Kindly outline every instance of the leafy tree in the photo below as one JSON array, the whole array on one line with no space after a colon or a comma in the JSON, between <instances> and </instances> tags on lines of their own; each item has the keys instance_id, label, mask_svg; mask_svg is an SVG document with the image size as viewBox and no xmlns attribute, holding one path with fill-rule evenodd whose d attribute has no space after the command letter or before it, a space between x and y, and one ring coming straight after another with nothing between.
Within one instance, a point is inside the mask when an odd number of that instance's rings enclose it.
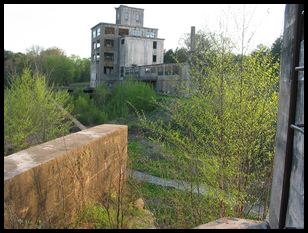
<instances>
[{"instance_id":1,"label":"leafy tree","mask_svg":"<svg viewBox=\"0 0 308 233\"><path fill-rule=\"evenodd\" d=\"M68 85L73 82L74 74L74 67L75 69L73 62L68 57L60 55L50 55L43 58L43 66L44 70L48 75L48 81L57 85Z\"/></svg>"},{"instance_id":2,"label":"leafy tree","mask_svg":"<svg viewBox=\"0 0 308 233\"><path fill-rule=\"evenodd\" d=\"M200 193L196 196L192 195L177 205L189 206L192 216L192 221L196 224L201 224L204 217L204 208L219 208L219 216L212 216L213 219L226 216L242 217L248 214L249 207L256 204L267 206L268 195L271 183L270 179L274 152L274 143L278 93L275 88L278 78L275 72L277 64L273 63L272 58L263 47L252 55L240 57L240 62L235 62L235 57L232 53L233 43L221 34L206 33L203 39L209 44L193 55L190 76L191 85L186 90L186 97L179 98L170 105L160 105L171 115L171 122L167 124L161 121L152 121L140 115L140 124L151 132L151 137L165 148L167 154L174 158L174 166L178 167L178 178L186 180L192 183L191 192L195 189L199 190L204 185L207 189L207 200L202 199Z\"/></svg>"},{"instance_id":3,"label":"leafy tree","mask_svg":"<svg viewBox=\"0 0 308 233\"><path fill-rule=\"evenodd\" d=\"M183 48L175 48L177 49L173 52L172 48L171 50L170 48L164 55L164 62L165 64L170 63L184 63L188 61L188 51L187 49L182 47Z\"/></svg>"},{"instance_id":4,"label":"leafy tree","mask_svg":"<svg viewBox=\"0 0 308 233\"><path fill-rule=\"evenodd\" d=\"M5 50L4 53L4 85L5 87L8 86L11 81L11 78L22 73L22 71L27 64L27 59L25 54L21 53L14 53L10 51Z\"/></svg>"},{"instance_id":5,"label":"leafy tree","mask_svg":"<svg viewBox=\"0 0 308 233\"><path fill-rule=\"evenodd\" d=\"M172 49L169 49L166 53L165 51L164 58L164 62L165 64L172 63L176 63L175 56L175 55Z\"/></svg>"},{"instance_id":6,"label":"leafy tree","mask_svg":"<svg viewBox=\"0 0 308 233\"><path fill-rule=\"evenodd\" d=\"M69 58L73 61L75 69L74 76L74 82L88 82L90 79L90 67L91 63L90 59L84 58L83 59L78 56L76 56L74 55Z\"/></svg>"},{"instance_id":7,"label":"leafy tree","mask_svg":"<svg viewBox=\"0 0 308 233\"><path fill-rule=\"evenodd\" d=\"M274 63L279 62L280 62L280 58L282 49L283 36L281 35L282 36L278 37L272 45L271 48L271 53L273 57L273 61Z\"/></svg>"},{"instance_id":8,"label":"leafy tree","mask_svg":"<svg viewBox=\"0 0 308 233\"><path fill-rule=\"evenodd\" d=\"M174 53L176 62L180 63L184 63L188 61L188 50L185 48L176 48L175 52Z\"/></svg>"},{"instance_id":9,"label":"leafy tree","mask_svg":"<svg viewBox=\"0 0 308 233\"><path fill-rule=\"evenodd\" d=\"M4 135L5 155L21 150L30 146L44 142L64 135L68 133L73 123L67 118L67 112L71 112L72 106L70 102L70 98L67 92L54 92L49 89L46 82L46 76L39 74L32 74L30 69L25 69L21 75L14 78L9 88L5 88L4 95Z\"/></svg>"}]
</instances>

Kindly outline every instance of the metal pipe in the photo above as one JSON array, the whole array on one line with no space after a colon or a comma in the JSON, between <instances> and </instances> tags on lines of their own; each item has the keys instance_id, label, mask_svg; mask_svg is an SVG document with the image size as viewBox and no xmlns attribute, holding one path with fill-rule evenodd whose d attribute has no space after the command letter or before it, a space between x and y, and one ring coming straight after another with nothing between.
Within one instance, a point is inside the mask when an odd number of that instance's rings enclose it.
<instances>
[{"instance_id":1,"label":"metal pipe","mask_svg":"<svg viewBox=\"0 0 308 233\"><path fill-rule=\"evenodd\" d=\"M304 134L304 129L300 128L302 127L303 127L303 126L292 124L291 123L290 127Z\"/></svg>"}]
</instances>

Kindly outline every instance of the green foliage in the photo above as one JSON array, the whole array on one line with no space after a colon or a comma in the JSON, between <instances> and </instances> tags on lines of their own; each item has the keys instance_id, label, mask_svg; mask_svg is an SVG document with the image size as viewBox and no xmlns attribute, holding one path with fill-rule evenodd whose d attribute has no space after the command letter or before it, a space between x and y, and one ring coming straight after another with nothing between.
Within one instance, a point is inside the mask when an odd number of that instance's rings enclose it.
<instances>
[{"instance_id":1,"label":"green foliage","mask_svg":"<svg viewBox=\"0 0 308 233\"><path fill-rule=\"evenodd\" d=\"M176 63L175 57L174 53L172 49L169 49L168 51L164 53L164 62L165 64L172 63Z\"/></svg>"},{"instance_id":2,"label":"green foliage","mask_svg":"<svg viewBox=\"0 0 308 233\"><path fill-rule=\"evenodd\" d=\"M192 228L199 224L203 224L207 222L215 220L215 215L216 217L219 211L219 206L215 203L219 202L217 200L213 199L193 193L177 190L173 188L169 188L158 186L153 184L145 183L141 183L134 191L139 193L137 195L142 197L145 202L145 207L151 211L154 215L158 226L163 229L165 228L169 229ZM200 206L205 207L197 213L193 210L196 208L200 208ZM193 203L188 202L189 199L194 199ZM212 208L207 208L210 204Z\"/></svg>"},{"instance_id":3,"label":"green foliage","mask_svg":"<svg viewBox=\"0 0 308 233\"><path fill-rule=\"evenodd\" d=\"M188 50L185 48L175 48L177 49L173 52L172 48L171 50L170 48L164 55L164 62L165 64L170 63L183 63L188 61Z\"/></svg>"},{"instance_id":4,"label":"green foliage","mask_svg":"<svg viewBox=\"0 0 308 233\"><path fill-rule=\"evenodd\" d=\"M23 149L35 144L38 144L64 135L68 133L73 123L67 119L67 112L71 112L72 107L68 93L64 92L53 92L47 87L46 76L40 74L32 75L30 69L25 69L20 77L18 76L13 79L11 85L5 89L4 102L4 117L5 155L12 153ZM60 110L61 106L64 110Z\"/></svg>"},{"instance_id":5,"label":"green foliage","mask_svg":"<svg viewBox=\"0 0 308 233\"><path fill-rule=\"evenodd\" d=\"M74 82L89 82L90 78L90 67L91 63L90 59L85 58L81 58L78 56L74 56L74 55L69 58L73 61L73 63L75 68L74 73Z\"/></svg>"},{"instance_id":6,"label":"green foliage","mask_svg":"<svg viewBox=\"0 0 308 233\"><path fill-rule=\"evenodd\" d=\"M130 182L131 180L127 178L127 181L120 184L117 190L111 190L107 193L103 193L100 202L94 201L96 202L91 201L87 203L84 207L78 211L76 216L71 225L71 227L76 228L81 228L112 229L146 229L154 227L154 219L152 213L145 209L136 206L135 201L140 197L139 193L135 192L137 186L135 182Z\"/></svg>"},{"instance_id":7,"label":"green foliage","mask_svg":"<svg viewBox=\"0 0 308 233\"><path fill-rule=\"evenodd\" d=\"M258 203L267 206L267 199L271 182L270 180L274 150L274 142L276 127L276 117L278 101L278 95L276 87L278 79L276 71L278 64L273 62L270 54L263 48L248 56L242 56L236 63L236 59L232 52L232 42L221 34L217 35L208 33L204 40L210 45L194 54L192 58L191 76L189 88L185 90L187 98L180 98L170 105L161 105L171 116L171 121L167 124L161 121L152 121L140 115L140 122L143 127L151 132L151 136L165 148L166 152L181 164L182 179L198 186L203 185L211 188L206 196L215 201L203 202L201 197L182 199L188 205L196 205L191 211L192 219L195 223L199 222L200 213L207 208L213 209L219 206L219 214L213 217L217 218L230 215L240 217L245 214L245 207Z\"/></svg>"},{"instance_id":8,"label":"green foliage","mask_svg":"<svg viewBox=\"0 0 308 233\"><path fill-rule=\"evenodd\" d=\"M134 111L134 109L138 109L138 111L150 111L154 109L153 99L155 101L156 94L149 84L133 80L134 79L129 79L115 85L112 95L108 103L108 111L111 118L123 117L127 117L129 113Z\"/></svg>"},{"instance_id":9,"label":"green foliage","mask_svg":"<svg viewBox=\"0 0 308 233\"><path fill-rule=\"evenodd\" d=\"M89 225L89 222L92 226L93 227L99 229L108 229L113 228L112 223L108 214L108 212L106 208L105 208L101 205L97 203L98 204L90 204L83 210L79 221L82 222L87 222ZM115 215L115 211L113 208L110 210L112 215Z\"/></svg>"},{"instance_id":10,"label":"green foliage","mask_svg":"<svg viewBox=\"0 0 308 233\"><path fill-rule=\"evenodd\" d=\"M282 49L283 37L281 34L280 38L279 36L272 45L271 48L271 53L273 57L273 61L274 63L279 62L280 62L281 53Z\"/></svg>"},{"instance_id":11,"label":"green foliage","mask_svg":"<svg viewBox=\"0 0 308 233\"><path fill-rule=\"evenodd\" d=\"M45 57L43 61L43 66L44 72L48 74L49 81L58 85L67 85L72 82L73 82L74 78L74 64L70 59L65 56L61 55L50 55L46 57Z\"/></svg>"},{"instance_id":12,"label":"green foliage","mask_svg":"<svg viewBox=\"0 0 308 233\"><path fill-rule=\"evenodd\" d=\"M100 85L95 89L95 91L93 97L95 104L101 109L106 111L107 107L107 102L112 94L108 88L108 86L104 83Z\"/></svg>"},{"instance_id":13,"label":"green foliage","mask_svg":"<svg viewBox=\"0 0 308 233\"><path fill-rule=\"evenodd\" d=\"M10 51L5 50L4 63L4 73L5 85L6 87L14 75L21 75L22 71L25 67L29 67L35 73L44 73L48 77L50 82L56 85L69 85L70 83L83 82L89 82L90 78L90 59L86 58L81 58L77 56L73 56L69 57L65 55L64 51L60 49L55 47L44 49L38 46L32 46L27 52L26 54L18 53L14 53Z\"/></svg>"},{"instance_id":14,"label":"green foliage","mask_svg":"<svg viewBox=\"0 0 308 233\"><path fill-rule=\"evenodd\" d=\"M180 172L181 165L177 163L178 161L171 160L162 154L155 150L153 150L153 145L143 145L137 140L132 140L128 145L128 152L130 163L131 168L136 170L145 172L154 176L162 177L170 179L181 179L181 170Z\"/></svg>"},{"instance_id":15,"label":"green foliage","mask_svg":"<svg viewBox=\"0 0 308 233\"><path fill-rule=\"evenodd\" d=\"M94 125L101 124L105 123L108 118L108 117L107 113L99 109L95 103L93 99L90 99L90 96L82 93L74 100L74 114L75 112L77 118L82 124L89 125Z\"/></svg>"},{"instance_id":16,"label":"green foliage","mask_svg":"<svg viewBox=\"0 0 308 233\"><path fill-rule=\"evenodd\" d=\"M10 51L5 50L4 53L4 87L6 87L10 85L11 79L19 74L21 74L27 63L27 59L25 55L21 53L14 53Z\"/></svg>"}]
</instances>

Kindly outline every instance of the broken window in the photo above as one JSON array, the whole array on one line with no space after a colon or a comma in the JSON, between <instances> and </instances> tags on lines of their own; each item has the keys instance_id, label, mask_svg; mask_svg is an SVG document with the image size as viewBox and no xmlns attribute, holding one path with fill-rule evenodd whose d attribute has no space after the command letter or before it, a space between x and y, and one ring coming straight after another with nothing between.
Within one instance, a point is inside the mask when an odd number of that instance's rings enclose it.
<instances>
[{"instance_id":1,"label":"broken window","mask_svg":"<svg viewBox=\"0 0 308 233\"><path fill-rule=\"evenodd\" d=\"M104 74L111 75L109 74L113 74L113 67L111 66L109 67L105 66L104 69Z\"/></svg>"},{"instance_id":2,"label":"broken window","mask_svg":"<svg viewBox=\"0 0 308 233\"><path fill-rule=\"evenodd\" d=\"M157 42L155 41L153 41L153 49L157 49Z\"/></svg>"},{"instance_id":3,"label":"broken window","mask_svg":"<svg viewBox=\"0 0 308 233\"><path fill-rule=\"evenodd\" d=\"M113 48L114 46L114 40L110 39L105 39L104 46L105 44L105 47L109 48Z\"/></svg>"},{"instance_id":4,"label":"broken window","mask_svg":"<svg viewBox=\"0 0 308 233\"><path fill-rule=\"evenodd\" d=\"M124 36L125 35L129 35L129 30L128 29L120 28L119 29L119 35Z\"/></svg>"},{"instance_id":5,"label":"broken window","mask_svg":"<svg viewBox=\"0 0 308 233\"><path fill-rule=\"evenodd\" d=\"M112 53L104 53L104 59L107 61L113 61L114 57L114 54Z\"/></svg>"},{"instance_id":6,"label":"broken window","mask_svg":"<svg viewBox=\"0 0 308 233\"><path fill-rule=\"evenodd\" d=\"M153 55L153 62L156 62L156 55Z\"/></svg>"},{"instance_id":7,"label":"broken window","mask_svg":"<svg viewBox=\"0 0 308 233\"><path fill-rule=\"evenodd\" d=\"M115 34L115 28L111 27L105 27L105 34Z\"/></svg>"},{"instance_id":8,"label":"broken window","mask_svg":"<svg viewBox=\"0 0 308 233\"><path fill-rule=\"evenodd\" d=\"M124 44L125 43L125 39L122 39L121 42L121 44Z\"/></svg>"}]
</instances>

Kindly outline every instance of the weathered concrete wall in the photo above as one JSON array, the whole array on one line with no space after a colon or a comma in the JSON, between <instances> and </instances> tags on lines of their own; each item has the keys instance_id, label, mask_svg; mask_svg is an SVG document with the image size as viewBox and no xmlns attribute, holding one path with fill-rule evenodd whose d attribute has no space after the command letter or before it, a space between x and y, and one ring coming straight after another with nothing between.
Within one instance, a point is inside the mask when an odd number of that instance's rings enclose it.
<instances>
[{"instance_id":1,"label":"weathered concrete wall","mask_svg":"<svg viewBox=\"0 0 308 233\"><path fill-rule=\"evenodd\" d=\"M303 11L303 5L293 4L287 4L285 10L284 30L283 39L280 70L279 104L276 140L276 149L274 161L273 177L272 181L269 214L269 223L271 228L297 227L300 228L304 226L304 219L303 217L304 211L303 207L304 199L304 136L290 127L293 124L304 124L304 81L298 80L297 72L294 68L298 66L299 53L298 52L301 30L303 31L304 24L300 25L301 19L301 7ZM305 48L302 45L302 50Z\"/></svg>"},{"instance_id":2,"label":"weathered concrete wall","mask_svg":"<svg viewBox=\"0 0 308 233\"><path fill-rule=\"evenodd\" d=\"M183 81L180 76L176 75L172 77L159 77L156 82L156 92L162 93L168 95L175 96L179 95L182 82Z\"/></svg>"},{"instance_id":3,"label":"weathered concrete wall","mask_svg":"<svg viewBox=\"0 0 308 233\"><path fill-rule=\"evenodd\" d=\"M164 49L164 40L157 38L146 38L126 36L125 41L123 45L121 45L120 52L120 66L124 66L129 67L133 64L139 66L144 65L159 64L163 63ZM157 43L157 49L153 49L153 43L155 40ZM156 62L153 62L153 55L156 55Z\"/></svg>"},{"instance_id":4,"label":"weathered concrete wall","mask_svg":"<svg viewBox=\"0 0 308 233\"><path fill-rule=\"evenodd\" d=\"M304 228L304 134L294 129L293 155L292 160L292 164L290 182L289 196L287 212L286 217L286 227ZM304 71L299 71L298 81L297 96L295 118L295 124L304 124ZM300 62L299 66L304 66L304 39L301 43L300 58Z\"/></svg>"},{"instance_id":5,"label":"weathered concrete wall","mask_svg":"<svg viewBox=\"0 0 308 233\"><path fill-rule=\"evenodd\" d=\"M120 184L120 180L125 174L127 155L127 126L119 125L101 125L88 129L32 147L4 158L4 224L5 228L12 228L21 227L20 220L30 222L29 226L34 226L38 221L56 224L60 222L64 222L68 223L76 210L84 206L87 201L94 200L100 200L105 193L116 188Z\"/></svg>"}]
</instances>

